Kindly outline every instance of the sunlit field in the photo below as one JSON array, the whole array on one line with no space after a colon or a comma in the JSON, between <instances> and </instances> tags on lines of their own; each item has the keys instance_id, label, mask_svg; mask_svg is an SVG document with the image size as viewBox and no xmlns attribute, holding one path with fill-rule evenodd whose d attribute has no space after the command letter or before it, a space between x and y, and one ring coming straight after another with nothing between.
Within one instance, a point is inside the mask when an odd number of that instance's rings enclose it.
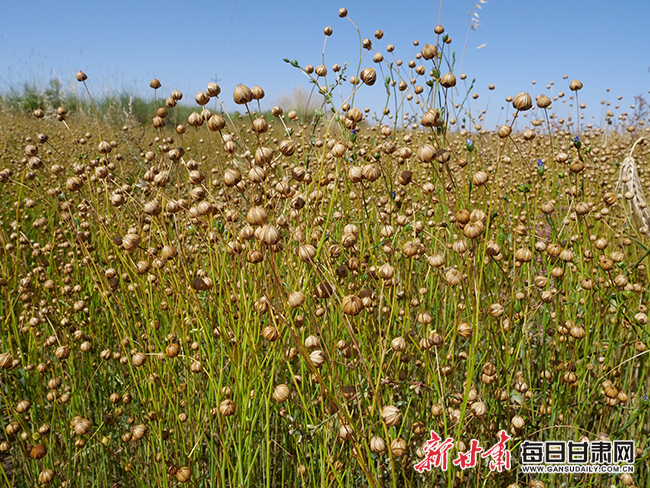
<instances>
[{"instance_id":1,"label":"sunlit field","mask_svg":"<svg viewBox=\"0 0 650 488\"><path fill-rule=\"evenodd\" d=\"M440 25L431 38L416 45L413 60L372 46L384 33L359 33L360 58L346 66L307 66L287 58L297 77L309 76L312 89L303 105L260 110L265 86L208 84L198 93L182 93L153 79L144 118L93 100L92 74L76 73L85 102L40 98L37 106L5 105L0 114L0 486L109 487L191 486L200 487L558 487L649 486L650 441L648 280L650 215L643 192L649 188L650 134L648 104L618 119L608 114L601 128L581 119L580 92L589 80L556 79L555 88L566 93L533 96L513 86L505 125L483 128L484 114L471 112L472 77L455 71L452 42ZM634 474L525 474L520 468L522 443L549 441L634 441ZM451 442L447 468L415 469L426 457L432 430ZM497 469L484 455L504 431L512 465ZM373 85L386 86L386 106L369 108L355 105L356 96ZM464 470L455 461L476 439L484 451ZM567 98L572 116L560 116L553 109ZM224 110L225 101L236 102L239 112Z\"/></svg>"}]
</instances>

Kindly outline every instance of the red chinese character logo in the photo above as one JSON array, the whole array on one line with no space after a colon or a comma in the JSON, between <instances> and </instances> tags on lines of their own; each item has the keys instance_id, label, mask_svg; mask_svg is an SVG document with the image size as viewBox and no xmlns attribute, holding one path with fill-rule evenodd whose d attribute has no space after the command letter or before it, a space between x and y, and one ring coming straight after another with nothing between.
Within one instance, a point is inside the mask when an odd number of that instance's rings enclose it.
<instances>
[{"instance_id":1,"label":"red chinese character logo","mask_svg":"<svg viewBox=\"0 0 650 488\"><path fill-rule=\"evenodd\" d=\"M442 439L435 431L431 431L431 439L426 442L423 449L426 454L425 458L420 462L414 466L414 469L420 473L431 470L432 466L437 468L441 467L443 471L446 471L448 466L448 452L453 446L453 438L448 438L441 444L438 442Z\"/></svg>"},{"instance_id":2,"label":"red chinese character logo","mask_svg":"<svg viewBox=\"0 0 650 488\"><path fill-rule=\"evenodd\" d=\"M510 459L511 459L511 455L510 451L506 449L506 442L512 437L509 437L504 429L499 432L499 442L493 446L487 451L480 455L484 458L490 457L491 459L489 466L490 470L493 471L501 472L503 468L509 470L511 466Z\"/></svg>"},{"instance_id":3,"label":"red chinese character logo","mask_svg":"<svg viewBox=\"0 0 650 488\"><path fill-rule=\"evenodd\" d=\"M461 469L473 468L476 467L477 461L477 454L483 451L479 444L479 440L472 439L471 441L469 450L465 453L459 452L457 458L453 460L453 464L461 467Z\"/></svg>"}]
</instances>

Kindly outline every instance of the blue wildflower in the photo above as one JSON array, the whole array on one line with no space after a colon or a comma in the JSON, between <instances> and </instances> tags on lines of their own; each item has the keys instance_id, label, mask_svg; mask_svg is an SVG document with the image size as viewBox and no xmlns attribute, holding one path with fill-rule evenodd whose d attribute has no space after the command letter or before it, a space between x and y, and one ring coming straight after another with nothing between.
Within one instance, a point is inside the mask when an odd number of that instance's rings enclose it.
<instances>
[{"instance_id":1,"label":"blue wildflower","mask_svg":"<svg viewBox=\"0 0 650 488\"><path fill-rule=\"evenodd\" d=\"M575 136L574 139L574 146L576 149L580 149L581 145L581 142L578 136Z\"/></svg>"}]
</instances>

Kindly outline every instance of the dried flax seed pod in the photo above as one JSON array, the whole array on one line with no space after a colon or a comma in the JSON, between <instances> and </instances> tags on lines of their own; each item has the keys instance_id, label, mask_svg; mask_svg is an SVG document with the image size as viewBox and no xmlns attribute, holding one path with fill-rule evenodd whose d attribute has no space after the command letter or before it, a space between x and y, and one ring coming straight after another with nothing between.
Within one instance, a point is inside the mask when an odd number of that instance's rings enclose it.
<instances>
[{"instance_id":1,"label":"dried flax seed pod","mask_svg":"<svg viewBox=\"0 0 650 488\"><path fill-rule=\"evenodd\" d=\"M408 452L408 444L404 439L397 437L391 442L390 449L394 456L399 457L405 456Z\"/></svg>"},{"instance_id":2,"label":"dried flax seed pod","mask_svg":"<svg viewBox=\"0 0 650 488\"><path fill-rule=\"evenodd\" d=\"M424 144L423 146L419 147L416 153L418 159L422 162L431 162L436 154L436 150L432 146L428 144Z\"/></svg>"},{"instance_id":3,"label":"dried flax seed pod","mask_svg":"<svg viewBox=\"0 0 650 488\"><path fill-rule=\"evenodd\" d=\"M317 253L317 249L313 246L309 244L300 244L296 250L298 256L302 262L311 262L315 258Z\"/></svg>"},{"instance_id":4,"label":"dried flax seed pod","mask_svg":"<svg viewBox=\"0 0 650 488\"><path fill-rule=\"evenodd\" d=\"M258 147L255 152L255 160L257 164L261 166L265 166L271 163L273 156L273 150L267 147Z\"/></svg>"},{"instance_id":5,"label":"dried flax seed pod","mask_svg":"<svg viewBox=\"0 0 650 488\"><path fill-rule=\"evenodd\" d=\"M433 107L425 112L422 118L420 123L425 127L436 127L440 126L440 114L438 110Z\"/></svg>"},{"instance_id":6,"label":"dried flax seed pod","mask_svg":"<svg viewBox=\"0 0 650 488\"><path fill-rule=\"evenodd\" d=\"M511 127L507 125L501 125L498 130L497 132L499 137L502 138L507 138L511 133Z\"/></svg>"},{"instance_id":7,"label":"dried flax seed pod","mask_svg":"<svg viewBox=\"0 0 650 488\"><path fill-rule=\"evenodd\" d=\"M251 90L246 85L240 84L236 86L236 87L233 93L233 98L236 104L242 105L249 103L253 100L253 94Z\"/></svg>"},{"instance_id":8,"label":"dried flax seed pod","mask_svg":"<svg viewBox=\"0 0 650 488\"><path fill-rule=\"evenodd\" d=\"M615 204L617 200L617 197L615 193L611 192L606 192L605 194L604 192L602 199L606 206L609 207Z\"/></svg>"},{"instance_id":9,"label":"dried flax seed pod","mask_svg":"<svg viewBox=\"0 0 650 488\"><path fill-rule=\"evenodd\" d=\"M205 106L208 102L209 103L210 99L209 95L202 91L200 91L196 94L195 99L196 103L201 106Z\"/></svg>"},{"instance_id":10,"label":"dried flax seed pod","mask_svg":"<svg viewBox=\"0 0 650 488\"><path fill-rule=\"evenodd\" d=\"M268 215L266 211L263 207L254 206L249 209L246 217L249 224L255 226L262 226L267 224L268 219Z\"/></svg>"},{"instance_id":11,"label":"dried flax seed pod","mask_svg":"<svg viewBox=\"0 0 650 488\"><path fill-rule=\"evenodd\" d=\"M207 84L206 92L209 97L216 97L220 94L221 90L220 86L217 84L212 82Z\"/></svg>"},{"instance_id":12,"label":"dried flax seed pod","mask_svg":"<svg viewBox=\"0 0 650 488\"><path fill-rule=\"evenodd\" d=\"M360 122L363 118L363 114L361 110L356 107L349 110L347 115L349 119L353 120L356 123Z\"/></svg>"},{"instance_id":13,"label":"dried flax seed pod","mask_svg":"<svg viewBox=\"0 0 650 488\"><path fill-rule=\"evenodd\" d=\"M188 482L191 478L191 470L189 467L185 466L179 469L176 473L176 478L179 483L184 483Z\"/></svg>"},{"instance_id":14,"label":"dried flax seed pod","mask_svg":"<svg viewBox=\"0 0 650 488\"><path fill-rule=\"evenodd\" d=\"M333 147L332 145L331 151L332 155L339 158L344 156L347 150L347 149L346 145L340 142L336 142Z\"/></svg>"},{"instance_id":15,"label":"dried flax seed pod","mask_svg":"<svg viewBox=\"0 0 650 488\"><path fill-rule=\"evenodd\" d=\"M184 149L181 147L177 147L172 149L168 152L168 156L172 161L176 162L180 160L183 156L185 153Z\"/></svg>"},{"instance_id":16,"label":"dried flax seed pod","mask_svg":"<svg viewBox=\"0 0 650 488\"><path fill-rule=\"evenodd\" d=\"M166 356L170 358L173 358L177 357L180 352L180 347L179 345L175 343L171 343L166 347L165 352Z\"/></svg>"},{"instance_id":17,"label":"dried flax seed pod","mask_svg":"<svg viewBox=\"0 0 650 488\"><path fill-rule=\"evenodd\" d=\"M283 403L288 399L290 395L290 391L289 387L285 384L281 384L276 386L272 395L273 400L279 403Z\"/></svg>"},{"instance_id":18,"label":"dried flax seed pod","mask_svg":"<svg viewBox=\"0 0 650 488\"><path fill-rule=\"evenodd\" d=\"M275 245L279 242L280 238L280 234L278 230L272 225L267 224L262 227L259 227L259 240L265 244L269 246Z\"/></svg>"},{"instance_id":19,"label":"dried flax seed pod","mask_svg":"<svg viewBox=\"0 0 650 488\"><path fill-rule=\"evenodd\" d=\"M371 86L376 82L376 71L372 68L366 68L361 71L360 76L361 79L366 85Z\"/></svg>"},{"instance_id":20,"label":"dried flax seed pod","mask_svg":"<svg viewBox=\"0 0 650 488\"><path fill-rule=\"evenodd\" d=\"M314 291L315 296L320 299L328 299L333 295L334 291L334 286L328 282L320 282L316 287Z\"/></svg>"},{"instance_id":21,"label":"dried flax seed pod","mask_svg":"<svg viewBox=\"0 0 650 488\"><path fill-rule=\"evenodd\" d=\"M462 322L458 324L457 328L457 332L459 336L463 338L467 338L471 337L472 332L472 328L469 324L465 322Z\"/></svg>"},{"instance_id":22,"label":"dried flax seed pod","mask_svg":"<svg viewBox=\"0 0 650 488\"><path fill-rule=\"evenodd\" d=\"M373 436L370 440L370 448L373 453L378 454L385 452L386 446L384 439L378 436Z\"/></svg>"},{"instance_id":23,"label":"dried flax seed pod","mask_svg":"<svg viewBox=\"0 0 650 488\"><path fill-rule=\"evenodd\" d=\"M583 88L583 84L579 80L575 79L571 81L570 86L570 90L573 91L577 91Z\"/></svg>"},{"instance_id":24,"label":"dried flax seed pod","mask_svg":"<svg viewBox=\"0 0 650 488\"><path fill-rule=\"evenodd\" d=\"M536 98L536 102L538 107L543 109L550 108L552 103L550 98L546 95L538 95Z\"/></svg>"},{"instance_id":25,"label":"dried flax seed pod","mask_svg":"<svg viewBox=\"0 0 650 488\"><path fill-rule=\"evenodd\" d=\"M309 358L312 364L317 368L318 368L322 367L326 360L325 354L324 354L322 350L314 350L309 356Z\"/></svg>"},{"instance_id":26,"label":"dried flax seed pod","mask_svg":"<svg viewBox=\"0 0 650 488\"><path fill-rule=\"evenodd\" d=\"M127 251L133 251L139 247L140 239L140 235L130 233L125 235L122 239L122 244L123 248Z\"/></svg>"},{"instance_id":27,"label":"dried flax seed pod","mask_svg":"<svg viewBox=\"0 0 650 488\"><path fill-rule=\"evenodd\" d=\"M421 51L422 57L426 60L430 60L437 56L438 52L437 46L429 44L425 44Z\"/></svg>"},{"instance_id":28,"label":"dried flax seed pod","mask_svg":"<svg viewBox=\"0 0 650 488\"><path fill-rule=\"evenodd\" d=\"M208 127L211 131L216 132L223 130L226 125L225 120L221 115L215 114L208 119L207 124Z\"/></svg>"},{"instance_id":29,"label":"dried flax seed pod","mask_svg":"<svg viewBox=\"0 0 650 488\"><path fill-rule=\"evenodd\" d=\"M279 143L278 148L278 149L282 155L288 157L294 154L295 150L295 144L290 140L284 140Z\"/></svg>"},{"instance_id":30,"label":"dried flax seed pod","mask_svg":"<svg viewBox=\"0 0 650 488\"><path fill-rule=\"evenodd\" d=\"M305 294L301 291L295 291L290 294L288 298L287 303L291 308L298 308L302 306L305 301Z\"/></svg>"},{"instance_id":31,"label":"dried flax seed pod","mask_svg":"<svg viewBox=\"0 0 650 488\"><path fill-rule=\"evenodd\" d=\"M375 181L381 177L381 169L378 165L374 164L367 164L362 167L362 175L364 179L371 182Z\"/></svg>"},{"instance_id":32,"label":"dried flax seed pod","mask_svg":"<svg viewBox=\"0 0 650 488\"><path fill-rule=\"evenodd\" d=\"M259 134L264 133L268 131L268 124L264 118L263 117L259 117L253 121L253 131Z\"/></svg>"},{"instance_id":33,"label":"dried flax seed pod","mask_svg":"<svg viewBox=\"0 0 650 488\"><path fill-rule=\"evenodd\" d=\"M147 426L143 424L139 424L139 425L134 426L132 430L132 441L136 441L141 439L147 434L148 430Z\"/></svg>"},{"instance_id":34,"label":"dried flax seed pod","mask_svg":"<svg viewBox=\"0 0 650 488\"><path fill-rule=\"evenodd\" d=\"M483 233L485 229L485 225L481 221L477 222L471 222L465 225L463 229L463 233L467 238L471 239L475 239L479 237Z\"/></svg>"},{"instance_id":35,"label":"dried flax seed pod","mask_svg":"<svg viewBox=\"0 0 650 488\"><path fill-rule=\"evenodd\" d=\"M144 205L143 209L146 214L155 216L160 214L162 211L162 207L160 203L156 200L151 200L153 201L146 202Z\"/></svg>"},{"instance_id":36,"label":"dried flax seed pod","mask_svg":"<svg viewBox=\"0 0 650 488\"><path fill-rule=\"evenodd\" d=\"M532 259L532 252L527 248L520 248L516 250L514 254L515 260L523 262L530 262Z\"/></svg>"},{"instance_id":37,"label":"dried flax seed pod","mask_svg":"<svg viewBox=\"0 0 650 488\"><path fill-rule=\"evenodd\" d=\"M32 402L31 402L27 400L21 400L16 406L16 412L20 413L24 413L29 412L29 410L32 406Z\"/></svg>"},{"instance_id":38,"label":"dried flax seed pod","mask_svg":"<svg viewBox=\"0 0 650 488\"><path fill-rule=\"evenodd\" d=\"M479 187L485 185L489 179L489 174L483 171L477 171L472 177L472 182L475 186Z\"/></svg>"},{"instance_id":39,"label":"dried flax seed pod","mask_svg":"<svg viewBox=\"0 0 650 488\"><path fill-rule=\"evenodd\" d=\"M555 212L555 207L553 202L551 201L547 201L540 206L541 211L545 214L549 215Z\"/></svg>"},{"instance_id":40,"label":"dried flax seed pod","mask_svg":"<svg viewBox=\"0 0 650 488\"><path fill-rule=\"evenodd\" d=\"M532 99L529 93L525 92L521 92L515 96L512 102L514 108L519 111L526 111L532 108Z\"/></svg>"},{"instance_id":41,"label":"dried flax seed pod","mask_svg":"<svg viewBox=\"0 0 650 488\"><path fill-rule=\"evenodd\" d=\"M76 191L80 190L83 186L83 180L77 176L72 176L66 180L66 188L70 191Z\"/></svg>"},{"instance_id":42,"label":"dried flax seed pod","mask_svg":"<svg viewBox=\"0 0 650 488\"><path fill-rule=\"evenodd\" d=\"M137 368L143 365L146 361L146 355L140 352L136 352L132 357L132 361L133 365Z\"/></svg>"},{"instance_id":43,"label":"dried flax seed pod","mask_svg":"<svg viewBox=\"0 0 650 488\"><path fill-rule=\"evenodd\" d=\"M0 356L0 369L4 369L6 370L11 369L11 368L13 364L13 359L10 353L1 353Z\"/></svg>"},{"instance_id":44,"label":"dried flax seed pod","mask_svg":"<svg viewBox=\"0 0 650 488\"><path fill-rule=\"evenodd\" d=\"M390 405L383 408L381 416L383 421L388 427L392 427L400 423L402 417L399 409L392 405Z\"/></svg>"},{"instance_id":45,"label":"dried flax seed pod","mask_svg":"<svg viewBox=\"0 0 650 488\"><path fill-rule=\"evenodd\" d=\"M378 276L384 280L389 280L393 278L394 274L394 269L390 264L386 263L387 264L381 265L377 271Z\"/></svg>"},{"instance_id":46,"label":"dried flax seed pod","mask_svg":"<svg viewBox=\"0 0 650 488\"><path fill-rule=\"evenodd\" d=\"M235 404L232 400L228 399L224 400L223 400L219 406L219 413L223 416L227 417L233 415L235 412Z\"/></svg>"},{"instance_id":47,"label":"dried flax seed pod","mask_svg":"<svg viewBox=\"0 0 650 488\"><path fill-rule=\"evenodd\" d=\"M71 423L75 434L79 436L83 436L90 432L92 427L92 423L90 420L83 418L79 416L75 416Z\"/></svg>"},{"instance_id":48,"label":"dried flax seed pod","mask_svg":"<svg viewBox=\"0 0 650 488\"><path fill-rule=\"evenodd\" d=\"M362 299L356 295L346 295L342 300L342 308L343 312L347 315L353 316L358 314L362 311L364 307Z\"/></svg>"},{"instance_id":49,"label":"dried flax seed pod","mask_svg":"<svg viewBox=\"0 0 650 488\"><path fill-rule=\"evenodd\" d=\"M47 455L47 447L43 444L38 444L34 446L33 446L29 454L30 458L35 459L41 459Z\"/></svg>"},{"instance_id":50,"label":"dried flax seed pod","mask_svg":"<svg viewBox=\"0 0 650 488\"><path fill-rule=\"evenodd\" d=\"M492 317L497 318L504 314L504 307L499 303L494 303L493 305L492 303L488 309L488 312Z\"/></svg>"},{"instance_id":51,"label":"dried flax seed pod","mask_svg":"<svg viewBox=\"0 0 650 488\"><path fill-rule=\"evenodd\" d=\"M463 278L462 273L458 270L454 268L449 268L445 273L445 281L448 285L452 286L456 286L460 284Z\"/></svg>"},{"instance_id":52,"label":"dried flax seed pod","mask_svg":"<svg viewBox=\"0 0 650 488\"><path fill-rule=\"evenodd\" d=\"M437 268L444 266L445 262L444 256L440 255L442 254L435 254L431 255L427 260L428 264L432 267Z\"/></svg>"},{"instance_id":53,"label":"dried flax seed pod","mask_svg":"<svg viewBox=\"0 0 650 488\"><path fill-rule=\"evenodd\" d=\"M393 339L390 344L392 349L397 352L402 352L406 350L406 342L404 338L400 336Z\"/></svg>"},{"instance_id":54,"label":"dried flax seed pod","mask_svg":"<svg viewBox=\"0 0 650 488\"><path fill-rule=\"evenodd\" d=\"M362 181L363 179L362 168L358 166L353 166L349 168L348 172L348 176L351 182L354 183L358 183Z\"/></svg>"},{"instance_id":55,"label":"dried flax seed pod","mask_svg":"<svg viewBox=\"0 0 650 488\"><path fill-rule=\"evenodd\" d=\"M262 332L262 336L267 340L270 342L274 342L279 337L279 333L276 327L272 326L267 326ZM267 303L265 302L261 302L265 304ZM257 307L259 313L259 307Z\"/></svg>"},{"instance_id":56,"label":"dried flax seed pod","mask_svg":"<svg viewBox=\"0 0 650 488\"><path fill-rule=\"evenodd\" d=\"M440 78L440 84L445 88L451 88L455 86L456 84L456 77L450 72L449 72L445 74Z\"/></svg>"},{"instance_id":57,"label":"dried flax seed pod","mask_svg":"<svg viewBox=\"0 0 650 488\"><path fill-rule=\"evenodd\" d=\"M517 415L515 415L511 420L511 431L514 433L518 433L523 429L525 425L525 421L524 420L521 416Z\"/></svg>"},{"instance_id":58,"label":"dried flax seed pod","mask_svg":"<svg viewBox=\"0 0 650 488\"><path fill-rule=\"evenodd\" d=\"M223 179L224 183L227 187L232 187L237 185L241 180L241 175L239 171L235 168L229 168L225 171Z\"/></svg>"},{"instance_id":59,"label":"dried flax seed pod","mask_svg":"<svg viewBox=\"0 0 650 488\"><path fill-rule=\"evenodd\" d=\"M254 100L260 100L264 98L265 94L264 90L260 87L256 85L251 89L251 90L253 97Z\"/></svg>"},{"instance_id":60,"label":"dried flax seed pod","mask_svg":"<svg viewBox=\"0 0 650 488\"><path fill-rule=\"evenodd\" d=\"M200 127L204 122L208 120L211 114L210 111L204 108L200 113L196 112L192 113L188 118L188 123L193 127ZM184 134L186 129L183 125L178 125L175 129L178 134Z\"/></svg>"},{"instance_id":61,"label":"dried flax seed pod","mask_svg":"<svg viewBox=\"0 0 650 488\"><path fill-rule=\"evenodd\" d=\"M58 347L55 352L55 356L60 360L63 360L67 359L70 355L70 350L68 346L67 345L63 345Z\"/></svg>"},{"instance_id":62,"label":"dried flax seed pod","mask_svg":"<svg viewBox=\"0 0 650 488\"><path fill-rule=\"evenodd\" d=\"M55 471L51 469L43 469L45 470L41 471L38 477L38 480L40 484L45 485L50 483L54 480L55 476Z\"/></svg>"},{"instance_id":63,"label":"dried flax seed pod","mask_svg":"<svg viewBox=\"0 0 650 488\"><path fill-rule=\"evenodd\" d=\"M338 435L340 439L344 441L348 441L352 439L354 435L354 431L350 425L343 423L342 423L339 429Z\"/></svg>"}]
</instances>

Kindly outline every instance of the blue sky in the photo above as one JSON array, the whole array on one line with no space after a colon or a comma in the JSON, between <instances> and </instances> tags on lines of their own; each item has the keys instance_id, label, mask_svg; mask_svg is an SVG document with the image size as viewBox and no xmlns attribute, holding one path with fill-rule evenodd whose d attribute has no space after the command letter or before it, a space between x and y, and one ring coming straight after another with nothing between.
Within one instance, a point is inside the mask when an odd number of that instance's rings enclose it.
<instances>
[{"instance_id":1,"label":"blue sky","mask_svg":"<svg viewBox=\"0 0 650 488\"><path fill-rule=\"evenodd\" d=\"M568 116L569 82L576 77L584 83L579 102L587 104L585 121L600 124L604 110L629 111L635 95L643 94L650 101L650 37L647 33L650 10L649 0L608 1L600 0L489 0L476 10L476 0L425 1L351 0L347 1L267 0L171 2L167 1L83 1L47 2L27 0L20 2L5 2L0 37L0 92L28 81L46 85L51 77L59 78L66 86L75 86L74 75L80 68L89 76L88 85L95 94L128 91L150 97L149 80L156 76L162 83L161 95L166 96L176 88L190 100L211 81L218 80L227 106L232 109L232 91L237 83L262 86L267 94L262 107L269 108L296 87L311 87L302 73L283 62L283 58L297 59L301 64L321 64L325 26L333 27L333 35L326 41L325 66L348 62L355 67L359 57L359 41L351 22L337 16L338 9L345 6L363 36L372 39L375 29L383 29L384 37L372 45L388 59L387 44L395 45L394 57L407 63L418 52L412 41L435 43L433 29L439 20L451 37L457 60L455 74L466 73L469 81L475 77L479 98L471 103L474 114L487 109L487 127L502 122L513 109L506 107L505 97L523 91L555 95L564 90L566 103L557 102L553 104L559 116ZM386 94L381 83L362 88L356 104L380 111ZM477 11L481 24L474 30L469 29L471 12ZM367 55L361 67L375 65ZM491 82L497 88L491 92L487 88ZM605 109L600 100L611 102Z\"/></svg>"}]
</instances>

